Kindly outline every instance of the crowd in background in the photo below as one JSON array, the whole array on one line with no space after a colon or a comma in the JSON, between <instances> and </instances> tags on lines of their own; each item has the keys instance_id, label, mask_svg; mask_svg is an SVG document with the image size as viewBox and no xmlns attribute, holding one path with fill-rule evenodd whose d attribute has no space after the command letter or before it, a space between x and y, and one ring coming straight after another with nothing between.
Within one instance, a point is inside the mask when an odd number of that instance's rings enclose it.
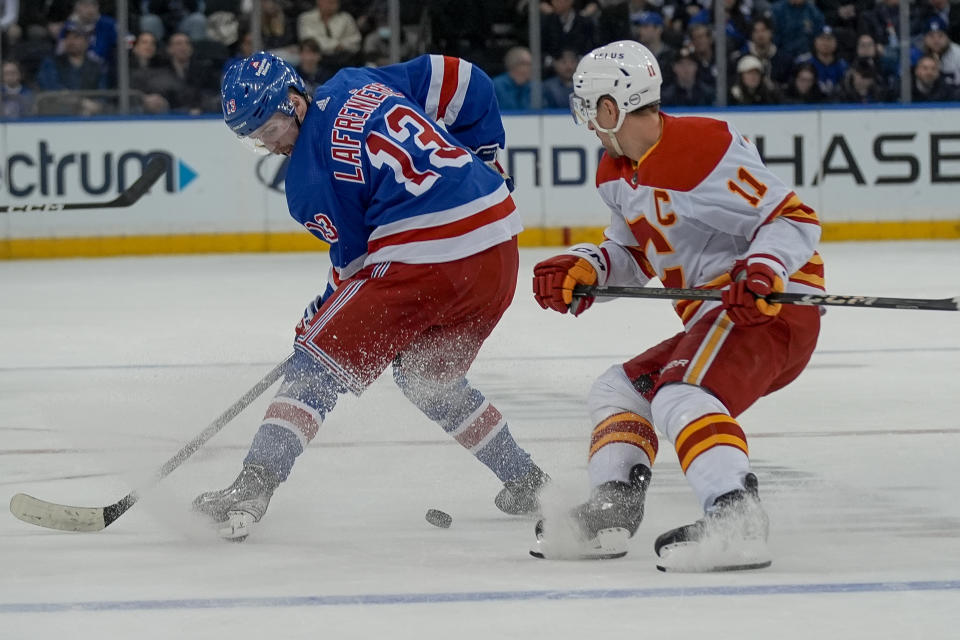
<instances>
[{"instance_id":1,"label":"crowd in background","mask_svg":"<svg viewBox=\"0 0 960 640\"><path fill-rule=\"evenodd\" d=\"M960 100L960 0L918 0L910 3L910 33L900 33L900 0L724 0L727 16L725 37L727 105L749 105L894 102L900 100L900 48L909 51L912 102ZM2 73L0 117L110 113L116 110L117 32L115 0L0 0L0 50ZM621 38L642 42L657 56L663 76L662 101L665 105L697 107L717 104L718 71L713 25L713 0L554 0L539 2L543 80L541 101L543 108L566 108L578 58L595 47ZM218 82L226 65L253 52L252 0L130 0L127 48L134 113L219 113ZM533 60L528 44L530 0L429 0L418 2L400 0L401 60L427 52L461 56L479 65L493 76L502 110L530 109ZM343 66L388 64L391 55L387 0L262 0L260 22L263 47L295 63L311 91Z\"/></svg>"}]
</instances>

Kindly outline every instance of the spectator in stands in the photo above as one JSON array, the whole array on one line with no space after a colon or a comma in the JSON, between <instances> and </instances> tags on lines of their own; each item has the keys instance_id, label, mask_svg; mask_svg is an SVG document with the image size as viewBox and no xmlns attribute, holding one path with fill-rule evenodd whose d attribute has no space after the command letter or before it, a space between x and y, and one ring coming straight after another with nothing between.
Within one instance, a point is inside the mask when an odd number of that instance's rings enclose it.
<instances>
[{"instance_id":1,"label":"spectator in stands","mask_svg":"<svg viewBox=\"0 0 960 640\"><path fill-rule=\"evenodd\" d=\"M435 53L462 57L489 70L491 76L502 67L502 60L498 59L503 48L498 49L493 58L487 58L486 43L492 27L490 2L486 0L480 1L448 0L428 0L427 7L431 37L430 50ZM521 5L517 5L518 17L523 23L523 30L525 34L528 11L526 0Z\"/></svg>"},{"instance_id":2,"label":"spectator in stands","mask_svg":"<svg viewBox=\"0 0 960 640\"><path fill-rule=\"evenodd\" d=\"M877 82L876 69L871 63L865 60L858 60L847 73L841 85L837 95L838 101L848 103L871 104L887 102L889 98L889 92Z\"/></svg>"},{"instance_id":3,"label":"spectator in stands","mask_svg":"<svg viewBox=\"0 0 960 640\"><path fill-rule=\"evenodd\" d=\"M811 51L815 36L821 32L825 24L824 16L812 0L778 0L772 7L772 16L774 20L775 28L774 42L783 53L793 59Z\"/></svg>"},{"instance_id":4,"label":"spectator in stands","mask_svg":"<svg viewBox=\"0 0 960 640\"><path fill-rule=\"evenodd\" d=\"M693 20L696 16L700 15L705 8L709 8L713 6L714 0L674 0L668 3L662 8L672 10L672 17L678 19L687 27L691 24L705 24L702 20Z\"/></svg>"},{"instance_id":5,"label":"spectator in stands","mask_svg":"<svg viewBox=\"0 0 960 640\"><path fill-rule=\"evenodd\" d=\"M353 17L345 11L341 11L339 0L316 0L316 9L301 14L297 19L297 36L300 41L311 38L318 42L326 64L338 66L356 63L361 46L361 34Z\"/></svg>"},{"instance_id":6,"label":"spectator in stands","mask_svg":"<svg viewBox=\"0 0 960 640\"><path fill-rule=\"evenodd\" d=\"M817 72L818 82L822 92L829 97L838 91L849 67L848 63L843 59L837 56L837 42L830 26L824 26L814 40L813 52L799 56L796 61L797 64L808 62L813 65Z\"/></svg>"},{"instance_id":7,"label":"spectator in stands","mask_svg":"<svg viewBox=\"0 0 960 640\"><path fill-rule=\"evenodd\" d=\"M181 33L187 35L191 41L204 39L206 35L206 18L204 14L205 7L203 0L141 0L140 31L150 31L157 38L158 42L163 40L168 33Z\"/></svg>"},{"instance_id":8,"label":"spectator in stands","mask_svg":"<svg viewBox=\"0 0 960 640\"><path fill-rule=\"evenodd\" d=\"M664 22L661 14L651 11L646 11L632 17L633 33L633 39L647 47L656 57L665 83L672 81L672 62L676 52L663 41Z\"/></svg>"},{"instance_id":9,"label":"spectator in stands","mask_svg":"<svg viewBox=\"0 0 960 640\"><path fill-rule=\"evenodd\" d=\"M18 60L24 83L28 86L36 89L36 79L40 66L47 57L55 55L54 44L48 33L45 25L35 24L25 24L23 39L11 44L4 58Z\"/></svg>"},{"instance_id":10,"label":"spectator in stands","mask_svg":"<svg viewBox=\"0 0 960 640\"><path fill-rule=\"evenodd\" d=\"M553 60L553 69L554 75L543 82L543 107L569 109L569 95L573 90L573 76L580 57L575 49L565 48Z\"/></svg>"},{"instance_id":11,"label":"spectator in stands","mask_svg":"<svg viewBox=\"0 0 960 640\"><path fill-rule=\"evenodd\" d=\"M770 18L759 15L753 23L750 34L750 38L746 44L746 53L757 57L764 65L765 72L776 84L783 84L787 82L794 61L782 52L773 42L774 26Z\"/></svg>"},{"instance_id":12,"label":"spectator in stands","mask_svg":"<svg viewBox=\"0 0 960 640\"><path fill-rule=\"evenodd\" d=\"M22 83L22 73L18 63L11 60L5 60L2 65L2 84L0 84L0 118L13 119L24 117L32 114L34 99L33 92Z\"/></svg>"},{"instance_id":13,"label":"spectator in stands","mask_svg":"<svg viewBox=\"0 0 960 640\"><path fill-rule=\"evenodd\" d=\"M811 63L802 63L796 67L792 78L783 93L782 97L784 104L822 104L826 99L818 84L816 70Z\"/></svg>"},{"instance_id":14,"label":"spectator in stands","mask_svg":"<svg viewBox=\"0 0 960 640\"><path fill-rule=\"evenodd\" d=\"M366 22L372 29L364 36L362 48L364 63L376 67L391 64L391 41L392 35L387 6L383 0L378 0L375 4L379 9L366 12ZM408 32L400 25L399 60L406 60L416 55L414 45L416 39L408 37Z\"/></svg>"},{"instance_id":15,"label":"spectator in stands","mask_svg":"<svg viewBox=\"0 0 960 640\"><path fill-rule=\"evenodd\" d=\"M353 16L364 39L369 35L379 30L381 39L390 39L383 36L385 30L389 25L389 6L393 0L353 0L352 5L343 7ZM401 52L401 59L407 59L418 54L417 48L420 43L418 31L422 20L428 11L428 3L403 1L398 4L401 29L401 48L409 53ZM498 5L501 9L502 15L508 21L513 18L513 7L509 0L485 0L484 5L491 18L495 17Z\"/></svg>"},{"instance_id":16,"label":"spectator in stands","mask_svg":"<svg viewBox=\"0 0 960 640\"><path fill-rule=\"evenodd\" d=\"M703 24L695 24L690 26L688 30L694 58L698 64L698 77L699 81L712 87L716 86L717 71L716 67L714 41L712 28Z\"/></svg>"},{"instance_id":17,"label":"spectator in stands","mask_svg":"<svg viewBox=\"0 0 960 640\"><path fill-rule=\"evenodd\" d=\"M367 0L362 2L356 2L354 6L350 6L344 7L354 18L363 40L371 33L377 29L381 24L387 24L387 16L389 9L388 4L388 0ZM401 22L403 22L403 17L401 13Z\"/></svg>"},{"instance_id":18,"label":"spectator in stands","mask_svg":"<svg viewBox=\"0 0 960 640\"><path fill-rule=\"evenodd\" d=\"M137 35L130 52L129 58L130 88L141 92L141 107L145 113L154 114L160 114L168 112L170 107L163 96L155 92L152 83L162 65L161 61L158 55L158 43L152 32L144 31Z\"/></svg>"},{"instance_id":19,"label":"spectator in stands","mask_svg":"<svg viewBox=\"0 0 960 640\"><path fill-rule=\"evenodd\" d=\"M563 48L571 48L579 55L584 55L595 47L594 23L592 19L585 17L575 10L573 0L552 0L548 3L543 3L551 10L545 14L541 7L541 42L542 50L545 55L545 63L550 64L554 58L559 57Z\"/></svg>"},{"instance_id":20,"label":"spectator in stands","mask_svg":"<svg viewBox=\"0 0 960 640\"><path fill-rule=\"evenodd\" d=\"M855 50L861 13L868 10L876 4L876 0L818 0L817 4L823 13L826 24L830 25L837 39L838 49L838 56L848 60L854 57Z\"/></svg>"},{"instance_id":21,"label":"spectator in stands","mask_svg":"<svg viewBox=\"0 0 960 640\"><path fill-rule=\"evenodd\" d=\"M285 0L262 0L261 9L262 40L263 48L285 58L292 56L297 50L297 31L293 17L286 13L287 6Z\"/></svg>"},{"instance_id":22,"label":"spectator in stands","mask_svg":"<svg viewBox=\"0 0 960 640\"><path fill-rule=\"evenodd\" d=\"M691 49L683 48L676 55L672 63L673 81L663 85L661 92L661 103L667 106L696 107L711 106L715 100L715 88L700 81L698 77L698 64Z\"/></svg>"},{"instance_id":23,"label":"spectator in stands","mask_svg":"<svg viewBox=\"0 0 960 640\"><path fill-rule=\"evenodd\" d=\"M15 27L17 34L19 34L19 27L18 23L19 13L19 0L0 0L0 32L2 32L5 39L10 37L9 33L10 27Z\"/></svg>"},{"instance_id":24,"label":"spectator in stands","mask_svg":"<svg viewBox=\"0 0 960 640\"><path fill-rule=\"evenodd\" d=\"M725 0L724 7L727 15L726 34L728 51L743 51L750 36L753 22L753 0ZM712 24L712 10L708 21Z\"/></svg>"},{"instance_id":25,"label":"spectator in stands","mask_svg":"<svg viewBox=\"0 0 960 640\"><path fill-rule=\"evenodd\" d=\"M941 74L947 83L953 85L960 85L960 44L951 41L946 31L947 25L940 16L934 16L928 21L923 39L923 53L934 57L939 60Z\"/></svg>"},{"instance_id":26,"label":"spectator in stands","mask_svg":"<svg viewBox=\"0 0 960 640\"><path fill-rule=\"evenodd\" d=\"M160 61L157 55L158 51L158 44L154 35L150 32L145 31L137 35L132 45L129 57L129 66L132 76L141 71L147 72L160 66Z\"/></svg>"},{"instance_id":27,"label":"spectator in stands","mask_svg":"<svg viewBox=\"0 0 960 640\"><path fill-rule=\"evenodd\" d=\"M915 4L920 5L915 12L912 28L914 33L922 33L932 18L940 18L943 22L949 39L955 42L960 41L960 8L952 11L952 5L957 4L948 0L921 0Z\"/></svg>"},{"instance_id":28,"label":"spectator in stands","mask_svg":"<svg viewBox=\"0 0 960 640\"><path fill-rule=\"evenodd\" d=\"M41 65L37 78L37 86L44 91L69 90L80 90L89 91L105 89L107 85L105 69L102 63L89 52L89 39L86 31L76 23L69 21L64 23L62 44L63 52L58 55L47 57Z\"/></svg>"},{"instance_id":29,"label":"spectator in stands","mask_svg":"<svg viewBox=\"0 0 960 640\"><path fill-rule=\"evenodd\" d=\"M877 0L876 5L871 9L867 9L860 13L858 24L858 33L869 33L878 45L884 48L884 54L894 59L898 58L899 44L901 39L899 31L899 0Z\"/></svg>"},{"instance_id":30,"label":"spectator in stands","mask_svg":"<svg viewBox=\"0 0 960 640\"><path fill-rule=\"evenodd\" d=\"M70 20L87 33L90 41L89 51L100 60L106 63L109 69L115 63L117 42L117 28L114 18L100 13L99 0L76 0Z\"/></svg>"},{"instance_id":31,"label":"spectator in stands","mask_svg":"<svg viewBox=\"0 0 960 640\"><path fill-rule=\"evenodd\" d=\"M532 74L532 57L528 48L521 46L517 46L508 50L504 58L505 72L494 77L493 82L498 103L501 110L527 110L531 108L530 85Z\"/></svg>"},{"instance_id":32,"label":"spectator in stands","mask_svg":"<svg viewBox=\"0 0 960 640\"><path fill-rule=\"evenodd\" d=\"M762 62L757 58L748 54L740 58L736 65L737 79L729 90L728 105L735 106L770 105L781 103L779 92L769 77L765 76Z\"/></svg>"},{"instance_id":33,"label":"spectator in stands","mask_svg":"<svg viewBox=\"0 0 960 640\"><path fill-rule=\"evenodd\" d=\"M925 55L920 57L913 71L913 80L911 96L913 102L934 102L953 101L958 99L957 88L946 83L941 75L939 62L932 56Z\"/></svg>"},{"instance_id":34,"label":"spectator in stands","mask_svg":"<svg viewBox=\"0 0 960 640\"><path fill-rule=\"evenodd\" d=\"M752 22L752 0L725 0L723 5L727 20L725 28L726 40L726 49L728 56L742 53L749 35ZM703 24L712 26L714 19L713 15L714 9L712 2L707 2L700 10L689 18L688 24Z\"/></svg>"},{"instance_id":35,"label":"spectator in stands","mask_svg":"<svg viewBox=\"0 0 960 640\"><path fill-rule=\"evenodd\" d=\"M331 71L322 65L322 55L319 44L315 40L308 38L299 44L299 64L296 69L306 85L308 95L312 96L316 89L332 76Z\"/></svg>"},{"instance_id":36,"label":"spectator in stands","mask_svg":"<svg viewBox=\"0 0 960 640\"><path fill-rule=\"evenodd\" d=\"M23 31L19 24L15 22L4 27L3 22L4 0L0 0L0 60L10 58L15 56L19 57L20 48L23 38Z\"/></svg>"},{"instance_id":37,"label":"spectator in stands","mask_svg":"<svg viewBox=\"0 0 960 640\"><path fill-rule=\"evenodd\" d=\"M46 26L49 37L56 41L60 39L64 23L68 21L73 12L74 4L75 0L45 0L42 2L26 2L22 3L21 8L24 12L28 11L28 7L33 4L41 5L37 19L36 24L42 24Z\"/></svg>"},{"instance_id":38,"label":"spectator in stands","mask_svg":"<svg viewBox=\"0 0 960 640\"><path fill-rule=\"evenodd\" d=\"M637 12L648 10L647 0L608 0L600 3L600 10L596 17L596 38L597 42L605 43L628 39L632 38L630 27L631 22L630 17L633 4L638 3L642 6Z\"/></svg>"},{"instance_id":39,"label":"spectator in stands","mask_svg":"<svg viewBox=\"0 0 960 640\"><path fill-rule=\"evenodd\" d=\"M236 42L232 48L231 55L224 64L221 70L221 75L235 62L250 56L254 52L253 47L253 41L252 34L249 29L245 29L240 32Z\"/></svg>"},{"instance_id":40,"label":"spectator in stands","mask_svg":"<svg viewBox=\"0 0 960 640\"><path fill-rule=\"evenodd\" d=\"M213 67L219 66L225 70L225 64L232 54L232 48L236 46L241 30L240 22L236 14L223 10L216 10L208 15L206 21L206 39L194 42L194 55L205 58Z\"/></svg>"},{"instance_id":41,"label":"spectator in stands","mask_svg":"<svg viewBox=\"0 0 960 640\"><path fill-rule=\"evenodd\" d=\"M866 60L876 69L877 82L889 90L896 86L896 82L899 75L899 70L894 61L881 55L880 49L869 33L863 33L858 37L854 61L861 60Z\"/></svg>"},{"instance_id":42,"label":"spectator in stands","mask_svg":"<svg viewBox=\"0 0 960 640\"><path fill-rule=\"evenodd\" d=\"M181 33L173 33L170 38L166 47L167 63L153 76L150 88L165 98L171 110L179 113L199 114L205 112L216 112L219 108L218 75L211 66L211 61L199 59L193 55L193 45L188 35Z\"/></svg>"}]
</instances>

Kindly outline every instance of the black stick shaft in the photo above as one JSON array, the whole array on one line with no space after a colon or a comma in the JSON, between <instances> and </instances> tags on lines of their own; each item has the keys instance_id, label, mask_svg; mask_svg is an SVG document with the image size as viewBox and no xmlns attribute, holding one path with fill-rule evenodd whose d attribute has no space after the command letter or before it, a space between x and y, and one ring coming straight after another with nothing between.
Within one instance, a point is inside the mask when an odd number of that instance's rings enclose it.
<instances>
[{"instance_id":1,"label":"black stick shaft","mask_svg":"<svg viewBox=\"0 0 960 640\"><path fill-rule=\"evenodd\" d=\"M775 293L766 298L768 302L801 305L835 306L898 309L935 310L955 311L960 310L960 298L925 299L857 296L819 294ZM599 287L577 286L574 291L574 296L621 297L695 300L721 300L722 291L714 289L682 289L635 287Z\"/></svg>"},{"instance_id":2,"label":"black stick shaft","mask_svg":"<svg viewBox=\"0 0 960 640\"><path fill-rule=\"evenodd\" d=\"M113 200L107 202L89 203L56 203L13 205L0 205L0 213L17 212L31 213L36 212L54 212L72 210L81 210L115 208L129 207L142 197L167 170L167 163L163 158L154 156L146 165L141 176L132 184Z\"/></svg>"},{"instance_id":3,"label":"black stick shaft","mask_svg":"<svg viewBox=\"0 0 960 640\"><path fill-rule=\"evenodd\" d=\"M158 481L168 475L190 457L235 417L255 400L278 379L282 376L293 356L291 355L265 375L262 379L233 404L229 407L199 434L172 457L163 464L157 472L155 480ZM115 503L104 508L104 526L108 525L135 504L139 498L139 492L134 490Z\"/></svg>"}]
</instances>

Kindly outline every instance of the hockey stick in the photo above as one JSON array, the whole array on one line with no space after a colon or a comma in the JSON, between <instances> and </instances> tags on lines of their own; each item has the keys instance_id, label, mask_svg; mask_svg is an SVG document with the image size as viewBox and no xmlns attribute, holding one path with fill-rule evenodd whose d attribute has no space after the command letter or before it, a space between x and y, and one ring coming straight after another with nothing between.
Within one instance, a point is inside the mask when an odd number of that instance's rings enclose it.
<instances>
[{"instance_id":1,"label":"hockey stick","mask_svg":"<svg viewBox=\"0 0 960 640\"><path fill-rule=\"evenodd\" d=\"M960 310L960 297L940 299L923 299L853 296L820 294L774 293L766 298L767 302L801 305L838 306L901 309L933 310L956 311ZM716 289L684 289L668 288L577 286L574 290L574 296L619 297L697 300L721 300L723 291Z\"/></svg>"},{"instance_id":2,"label":"hockey stick","mask_svg":"<svg viewBox=\"0 0 960 640\"><path fill-rule=\"evenodd\" d=\"M141 198L167 170L167 164L160 156L155 156L145 166L142 174L137 180L114 199L108 202L90 203L59 203L24 205L0 205L0 213L15 212L52 212L72 210L116 208L121 208L131 206Z\"/></svg>"},{"instance_id":3,"label":"hockey stick","mask_svg":"<svg viewBox=\"0 0 960 640\"><path fill-rule=\"evenodd\" d=\"M10 511L17 518L30 524L65 531L91 532L103 530L134 505L140 497L140 491L134 490L115 503L102 507L76 507L47 502L22 493L15 494L10 501ZM168 475L198 450L228 423L256 399L282 375L293 356L291 355L275 367L248 391L170 459L155 473L154 484Z\"/></svg>"}]
</instances>

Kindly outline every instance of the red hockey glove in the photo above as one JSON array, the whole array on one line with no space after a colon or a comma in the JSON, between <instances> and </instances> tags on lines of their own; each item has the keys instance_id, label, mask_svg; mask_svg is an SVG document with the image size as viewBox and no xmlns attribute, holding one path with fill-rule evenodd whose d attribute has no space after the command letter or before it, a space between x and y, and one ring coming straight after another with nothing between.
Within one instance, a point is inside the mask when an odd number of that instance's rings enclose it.
<instances>
[{"instance_id":1,"label":"red hockey glove","mask_svg":"<svg viewBox=\"0 0 960 640\"><path fill-rule=\"evenodd\" d=\"M576 285L594 285L597 281L597 271L587 259L572 254L564 254L552 257L539 263L534 267L533 290L535 298L542 308L565 313L570 310L575 317L591 306L594 300L593 296L579 298L575 309L570 309L573 302L573 290Z\"/></svg>"},{"instance_id":2,"label":"red hockey glove","mask_svg":"<svg viewBox=\"0 0 960 640\"><path fill-rule=\"evenodd\" d=\"M724 290L722 298L723 306L734 323L743 326L752 326L764 324L770 321L781 311L782 303L768 303L764 298L771 294L785 291L783 279L765 261L738 261L730 273L734 281L728 289Z\"/></svg>"}]
</instances>

